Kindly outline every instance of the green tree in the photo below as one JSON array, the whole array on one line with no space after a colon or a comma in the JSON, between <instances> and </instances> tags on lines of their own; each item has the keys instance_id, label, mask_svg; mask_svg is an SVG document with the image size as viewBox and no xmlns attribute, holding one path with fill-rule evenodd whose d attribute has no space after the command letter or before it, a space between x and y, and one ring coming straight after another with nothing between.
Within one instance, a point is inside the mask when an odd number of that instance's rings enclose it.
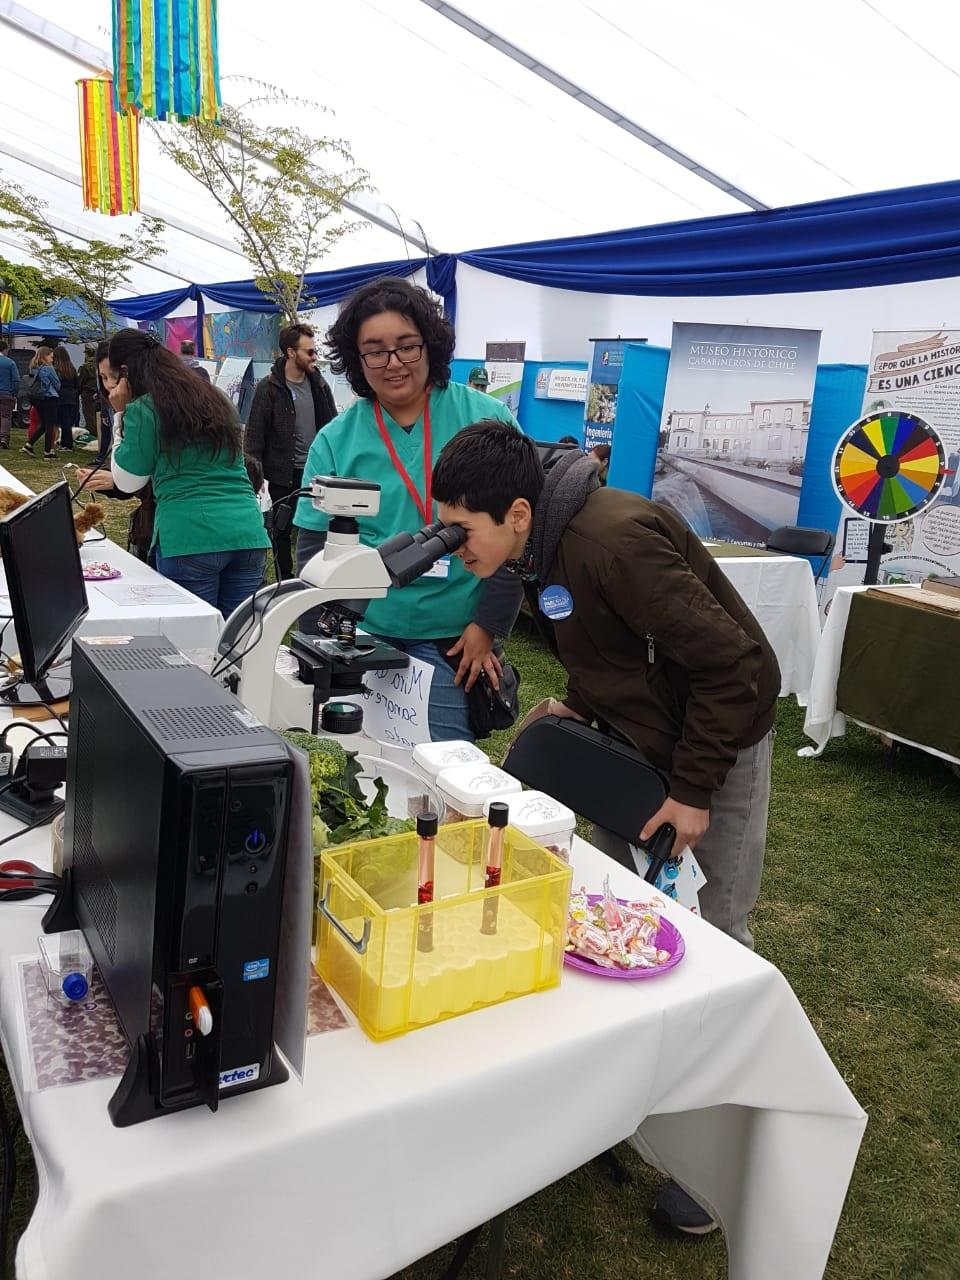
<instances>
[{"instance_id":1,"label":"green tree","mask_svg":"<svg viewBox=\"0 0 960 1280\"><path fill-rule=\"evenodd\" d=\"M95 239L85 242L75 241L51 222L46 202L0 176L0 226L17 234L30 257L44 264L44 275L59 297L74 298L89 313L105 338L113 324L108 299L129 283L135 263L147 264L162 252L162 220L151 217L140 217L133 232L123 232L116 243Z\"/></svg>"},{"instance_id":2,"label":"green tree","mask_svg":"<svg viewBox=\"0 0 960 1280\"><path fill-rule=\"evenodd\" d=\"M56 301L63 296L63 290L59 283L37 267L25 264L12 263L0 255L0 288L13 295L20 305L19 318L25 319L45 312Z\"/></svg>"},{"instance_id":3,"label":"green tree","mask_svg":"<svg viewBox=\"0 0 960 1280\"><path fill-rule=\"evenodd\" d=\"M250 114L259 106L280 104L286 113L324 110L316 105L292 99L273 87L261 85L262 92L239 108L224 105L221 122L150 123L162 149L179 167L209 192L233 225L240 250L251 264L256 287L291 321L315 304L303 278L340 238L359 225L344 220L344 200L367 187L367 174L355 167L348 145L341 139L312 135L293 125L277 127L260 124Z\"/></svg>"}]
</instances>

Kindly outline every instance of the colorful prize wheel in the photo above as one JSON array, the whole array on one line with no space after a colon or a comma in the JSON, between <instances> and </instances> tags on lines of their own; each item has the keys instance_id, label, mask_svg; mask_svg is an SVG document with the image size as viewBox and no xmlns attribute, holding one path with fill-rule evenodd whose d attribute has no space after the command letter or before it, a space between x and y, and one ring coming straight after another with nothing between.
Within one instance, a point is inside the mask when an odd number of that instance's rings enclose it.
<instances>
[{"instance_id":1,"label":"colorful prize wheel","mask_svg":"<svg viewBox=\"0 0 960 1280\"><path fill-rule=\"evenodd\" d=\"M835 489L843 502L859 515L873 522L896 523L915 517L937 497L945 476L945 451L939 436L932 426L916 415L890 409L873 412L852 425L841 438L834 453L833 472Z\"/></svg>"}]
</instances>

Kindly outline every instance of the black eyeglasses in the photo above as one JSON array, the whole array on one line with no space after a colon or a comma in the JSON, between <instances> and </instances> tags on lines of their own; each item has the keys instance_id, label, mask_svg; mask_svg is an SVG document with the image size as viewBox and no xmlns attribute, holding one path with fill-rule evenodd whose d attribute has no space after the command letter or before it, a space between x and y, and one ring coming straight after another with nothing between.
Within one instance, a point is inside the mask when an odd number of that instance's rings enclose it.
<instances>
[{"instance_id":1,"label":"black eyeglasses","mask_svg":"<svg viewBox=\"0 0 960 1280\"><path fill-rule=\"evenodd\" d=\"M361 359L368 369L380 369L388 366L391 356L396 355L398 360L402 364L409 364L417 362L421 357L425 343L406 344L394 349L377 351L361 354Z\"/></svg>"}]
</instances>

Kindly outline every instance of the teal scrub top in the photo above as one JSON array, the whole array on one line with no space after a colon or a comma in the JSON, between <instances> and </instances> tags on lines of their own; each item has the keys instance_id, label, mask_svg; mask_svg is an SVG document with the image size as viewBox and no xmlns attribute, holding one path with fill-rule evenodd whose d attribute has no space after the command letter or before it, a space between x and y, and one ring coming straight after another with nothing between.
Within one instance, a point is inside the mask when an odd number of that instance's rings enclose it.
<instances>
[{"instance_id":1,"label":"teal scrub top","mask_svg":"<svg viewBox=\"0 0 960 1280\"><path fill-rule=\"evenodd\" d=\"M361 398L318 433L310 449L303 474L304 486L317 474L358 477L381 485L380 514L360 519L360 541L374 547L400 531L415 532L426 522L388 453L376 425L372 400ZM456 638L473 619L484 582L466 571L457 557L451 557L448 577L422 577L402 589L391 588L384 599L370 601L362 626L374 634L408 640ZM464 427L488 417L518 425L508 407L491 396L452 382L445 388L433 388L429 403L431 434L431 471L443 447ZM422 500L425 478L423 417L419 418L409 432L398 425L384 409L383 420L397 454ZM330 518L314 509L309 498L300 498L294 524L307 530L326 531ZM429 520L436 520L435 504Z\"/></svg>"}]
</instances>

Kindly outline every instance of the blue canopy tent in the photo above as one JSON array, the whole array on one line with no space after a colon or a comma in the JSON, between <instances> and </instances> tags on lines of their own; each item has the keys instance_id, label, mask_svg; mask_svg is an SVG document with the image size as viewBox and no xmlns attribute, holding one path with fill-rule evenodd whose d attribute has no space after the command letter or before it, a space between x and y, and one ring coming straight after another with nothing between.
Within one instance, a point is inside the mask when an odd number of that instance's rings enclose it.
<instances>
[{"instance_id":1,"label":"blue canopy tent","mask_svg":"<svg viewBox=\"0 0 960 1280\"><path fill-rule=\"evenodd\" d=\"M15 320L4 327L8 335L19 335L28 337L78 341L98 341L102 336L100 322L77 299L63 299L55 304L48 312L23 320ZM114 311L111 316L113 327L122 327L122 321Z\"/></svg>"}]
</instances>

